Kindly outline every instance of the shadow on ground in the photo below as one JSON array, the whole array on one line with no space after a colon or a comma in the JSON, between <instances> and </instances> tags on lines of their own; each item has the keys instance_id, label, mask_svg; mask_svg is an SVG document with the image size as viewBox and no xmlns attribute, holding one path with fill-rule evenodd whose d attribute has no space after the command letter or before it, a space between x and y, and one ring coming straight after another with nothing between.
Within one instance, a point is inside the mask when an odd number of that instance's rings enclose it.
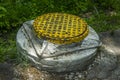
<instances>
[{"instance_id":1,"label":"shadow on ground","mask_svg":"<svg viewBox=\"0 0 120 80\"><path fill-rule=\"evenodd\" d=\"M4 63L0 63L0 80L12 80L14 76L14 70L12 64Z\"/></svg>"}]
</instances>

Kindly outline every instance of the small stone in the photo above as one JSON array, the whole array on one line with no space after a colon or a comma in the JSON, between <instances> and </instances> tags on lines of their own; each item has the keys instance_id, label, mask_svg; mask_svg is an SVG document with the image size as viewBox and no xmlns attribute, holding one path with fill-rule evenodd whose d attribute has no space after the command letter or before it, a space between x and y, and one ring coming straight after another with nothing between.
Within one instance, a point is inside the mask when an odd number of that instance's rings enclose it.
<instances>
[{"instance_id":1,"label":"small stone","mask_svg":"<svg viewBox=\"0 0 120 80\"><path fill-rule=\"evenodd\" d=\"M83 75L79 74L78 77L81 78L82 76Z\"/></svg>"},{"instance_id":2,"label":"small stone","mask_svg":"<svg viewBox=\"0 0 120 80\"><path fill-rule=\"evenodd\" d=\"M73 71L72 73L69 74L74 75Z\"/></svg>"},{"instance_id":3,"label":"small stone","mask_svg":"<svg viewBox=\"0 0 120 80\"><path fill-rule=\"evenodd\" d=\"M73 75L70 75L68 76L70 80L71 79L73 78Z\"/></svg>"}]
</instances>

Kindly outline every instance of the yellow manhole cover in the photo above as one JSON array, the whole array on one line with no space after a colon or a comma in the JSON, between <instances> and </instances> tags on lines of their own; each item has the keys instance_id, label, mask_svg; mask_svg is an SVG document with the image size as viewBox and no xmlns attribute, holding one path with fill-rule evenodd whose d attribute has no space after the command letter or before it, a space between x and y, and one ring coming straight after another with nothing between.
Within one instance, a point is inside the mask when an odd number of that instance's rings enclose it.
<instances>
[{"instance_id":1,"label":"yellow manhole cover","mask_svg":"<svg viewBox=\"0 0 120 80\"><path fill-rule=\"evenodd\" d=\"M37 37L48 40L49 41L53 43L60 44L68 44L81 41L87 36L89 31L87 25L87 24L84 20L77 16L69 14L61 13L47 13L49 14L45 14L38 17L34 20L33 27L35 32L37 36Z\"/></svg>"}]
</instances>

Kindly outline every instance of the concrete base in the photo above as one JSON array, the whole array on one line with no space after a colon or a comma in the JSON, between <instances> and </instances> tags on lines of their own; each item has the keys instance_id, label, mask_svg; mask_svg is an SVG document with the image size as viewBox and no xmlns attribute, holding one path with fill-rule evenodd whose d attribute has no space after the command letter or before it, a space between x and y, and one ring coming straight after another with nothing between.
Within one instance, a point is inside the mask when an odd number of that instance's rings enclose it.
<instances>
[{"instance_id":1,"label":"concrete base","mask_svg":"<svg viewBox=\"0 0 120 80\"><path fill-rule=\"evenodd\" d=\"M19 52L32 62L33 62L36 67L41 70L44 70L52 72L66 72L80 70L84 70L82 69L86 67L85 66L91 63L91 60L96 53L97 49L100 45L99 37L98 36L96 32L89 26L89 35L81 42L71 44L67 45L59 45L51 43L45 40L39 39L35 36L32 28L33 19L32 21L28 21L24 23L23 24L23 25L19 30L17 34L17 44L18 52Z\"/></svg>"}]
</instances>

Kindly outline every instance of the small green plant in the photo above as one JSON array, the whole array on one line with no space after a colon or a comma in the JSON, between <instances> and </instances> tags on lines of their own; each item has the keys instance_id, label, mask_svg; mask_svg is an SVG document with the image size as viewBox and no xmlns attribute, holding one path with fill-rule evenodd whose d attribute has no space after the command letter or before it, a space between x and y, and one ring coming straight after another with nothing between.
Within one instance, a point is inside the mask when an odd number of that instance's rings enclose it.
<instances>
[{"instance_id":1,"label":"small green plant","mask_svg":"<svg viewBox=\"0 0 120 80\"><path fill-rule=\"evenodd\" d=\"M8 42L4 42L5 41L0 40L0 45L1 43L0 47L0 62L7 61L10 59L14 59L16 56L16 48L15 41L9 40ZM2 41L2 42L1 42L1 41Z\"/></svg>"},{"instance_id":2,"label":"small green plant","mask_svg":"<svg viewBox=\"0 0 120 80\"><path fill-rule=\"evenodd\" d=\"M4 7L0 6L0 18L4 17L7 11Z\"/></svg>"},{"instance_id":3,"label":"small green plant","mask_svg":"<svg viewBox=\"0 0 120 80\"><path fill-rule=\"evenodd\" d=\"M112 31L113 30L120 29L120 18L119 20L120 16L119 14L118 14L110 16L110 15L108 12L107 14L101 13L103 14L99 14L99 16L95 15L93 15L89 18L86 19L89 25L91 26L98 32Z\"/></svg>"}]
</instances>

